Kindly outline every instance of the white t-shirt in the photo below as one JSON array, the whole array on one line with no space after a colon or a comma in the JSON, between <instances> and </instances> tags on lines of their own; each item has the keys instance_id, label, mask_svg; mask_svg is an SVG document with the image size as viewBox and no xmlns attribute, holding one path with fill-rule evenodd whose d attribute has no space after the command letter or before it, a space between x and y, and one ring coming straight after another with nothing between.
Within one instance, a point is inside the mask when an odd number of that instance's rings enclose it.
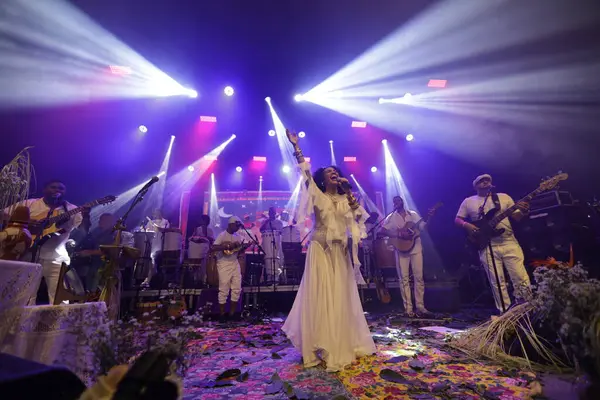
<instances>
[{"instance_id":1,"label":"white t-shirt","mask_svg":"<svg viewBox=\"0 0 600 400\"><path fill-rule=\"evenodd\" d=\"M421 218L417 212L410 210L406 210L406 214L404 217L399 213L397 211L391 214L385 222L383 226L385 229L394 232L400 229L404 228L407 222L412 222L417 223ZM415 242L415 245L409 254L416 254L422 252L422 246L420 237L418 237ZM418 227L422 229L424 222Z\"/></svg>"},{"instance_id":2,"label":"white t-shirt","mask_svg":"<svg viewBox=\"0 0 600 400\"><path fill-rule=\"evenodd\" d=\"M276 220L267 220L260 228L261 232L277 231L281 231L283 228L283 224L281 220L280 220L274 219Z\"/></svg>"},{"instance_id":3,"label":"white t-shirt","mask_svg":"<svg viewBox=\"0 0 600 400\"><path fill-rule=\"evenodd\" d=\"M151 252L154 254L162 250L163 238L163 233L158 231L159 228L166 229L170 227L169 221L163 218L159 219L155 219L146 223L145 230L148 232L156 232L153 239Z\"/></svg>"},{"instance_id":4,"label":"white t-shirt","mask_svg":"<svg viewBox=\"0 0 600 400\"><path fill-rule=\"evenodd\" d=\"M292 225L287 225L289 226L284 227L282 231L282 242L289 243L300 243L301 241L301 237L300 232L296 227Z\"/></svg>"},{"instance_id":5,"label":"white t-shirt","mask_svg":"<svg viewBox=\"0 0 600 400\"><path fill-rule=\"evenodd\" d=\"M495 207L491 195L486 202L486 198L478 195L474 195L463 200L458 210L457 217L474 221L481 219L480 212L481 207L485 201L484 214ZM492 244L499 244L509 240L516 240L513 231L509 218L507 217L498 224L496 228L504 228L505 232L500 236L491 239ZM500 212L504 211L514 205L514 200L508 195L504 193L497 193L501 208Z\"/></svg>"},{"instance_id":6,"label":"white t-shirt","mask_svg":"<svg viewBox=\"0 0 600 400\"><path fill-rule=\"evenodd\" d=\"M65 245L69 238L71 231L79 226L83 219L82 215L79 213L71 217L69 221L59 227L66 230L66 232L50 239L43 245L38 254L40 260L51 261L56 264L66 263L70 264L70 258L67 252ZM40 220L46 218L51 208L44 202L43 198L37 199L29 199L9 207L4 210L6 214L10 215L16 206L25 206L29 208L30 214L32 220ZM66 207L68 211L78 207L70 203L66 202ZM59 214L65 213L64 208L62 206L54 210ZM28 261L25 257L25 261Z\"/></svg>"},{"instance_id":7,"label":"white t-shirt","mask_svg":"<svg viewBox=\"0 0 600 400\"><path fill-rule=\"evenodd\" d=\"M217 267L224 266L229 266L238 265L238 252L230 255L225 255L221 250L217 254ZM214 244L217 245L227 242L233 242L231 243L241 244L242 240L241 236L236 233L232 234L226 231L224 231L219 234L215 240Z\"/></svg>"}]
</instances>

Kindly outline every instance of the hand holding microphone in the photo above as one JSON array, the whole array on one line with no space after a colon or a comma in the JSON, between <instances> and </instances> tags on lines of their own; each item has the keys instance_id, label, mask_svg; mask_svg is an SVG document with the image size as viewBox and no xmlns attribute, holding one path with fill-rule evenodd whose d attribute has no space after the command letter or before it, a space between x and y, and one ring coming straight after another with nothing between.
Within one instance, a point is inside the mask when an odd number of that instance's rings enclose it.
<instances>
[{"instance_id":1,"label":"hand holding microphone","mask_svg":"<svg viewBox=\"0 0 600 400\"><path fill-rule=\"evenodd\" d=\"M347 193L352 190L352 187L349 182L348 179L341 177L339 178L338 179L338 186L345 192L343 193Z\"/></svg>"}]
</instances>

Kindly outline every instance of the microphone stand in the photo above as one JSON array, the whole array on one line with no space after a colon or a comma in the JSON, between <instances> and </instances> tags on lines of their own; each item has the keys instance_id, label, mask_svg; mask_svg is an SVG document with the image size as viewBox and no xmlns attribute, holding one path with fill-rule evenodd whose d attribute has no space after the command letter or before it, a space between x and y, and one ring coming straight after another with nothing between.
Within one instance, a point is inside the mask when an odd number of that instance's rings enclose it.
<instances>
[{"instance_id":1,"label":"microphone stand","mask_svg":"<svg viewBox=\"0 0 600 400\"><path fill-rule=\"evenodd\" d=\"M490 238L487 245L487 250L489 254L494 271L495 278L501 303L502 313L506 313L506 306L503 297L503 293L502 293L498 270L493 252L492 244ZM492 197L492 192L491 187L488 193L488 197ZM485 201L482 209L485 204ZM501 210L496 210L499 211Z\"/></svg>"},{"instance_id":2,"label":"microphone stand","mask_svg":"<svg viewBox=\"0 0 600 400\"><path fill-rule=\"evenodd\" d=\"M242 223L241 228L245 231L250 239L258 249L260 255L260 251L265 255L266 253L258 241L246 228ZM258 319L262 319L261 317L267 312L258 305L258 299L260 296L261 291L260 282L258 282L258 288L256 302L255 300L256 306L256 310L258 313ZM250 317L252 313L252 310L242 311L242 318L246 317Z\"/></svg>"},{"instance_id":3,"label":"microphone stand","mask_svg":"<svg viewBox=\"0 0 600 400\"><path fill-rule=\"evenodd\" d=\"M105 280L105 284L100 295L99 301L104 301L107 306L109 319L115 320L119 317L122 284L121 281L120 261L122 252L121 240L122 232L126 230L126 221L132 211L143 199L149 188L141 190L135 197L129 208L123 216L119 218L113 228L116 233L113 245L108 247L114 249L109 254L103 268Z\"/></svg>"}]
</instances>

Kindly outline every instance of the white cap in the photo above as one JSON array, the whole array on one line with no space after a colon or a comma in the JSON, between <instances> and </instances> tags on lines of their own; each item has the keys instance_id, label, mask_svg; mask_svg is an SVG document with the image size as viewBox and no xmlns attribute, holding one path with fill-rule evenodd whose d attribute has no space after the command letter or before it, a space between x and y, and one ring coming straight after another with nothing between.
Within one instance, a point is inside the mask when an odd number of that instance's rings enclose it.
<instances>
[{"instance_id":1,"label":"white cap","mask_svg":"<svg viewBox=\"0 0 600 400\"><path fill-rule=\"evenodd\" d=\"M486 178L490 180L491 182L492 178L491 175L487 174L483 174L476 177L473 182L473 186L476 186L482 179L486 179Z\"/></svg>"},{"instance_id":2,"label":"white cap","mask_svg":"<svg viewBox=\"0 0 600 400\"><path fill-rule=\"evenodd\" d=\"M228 221L229 224L236 223L240 222L239 223L241 224L242 222L240 218L236 216L231 216Z\"/></svg>"}]
</instances>

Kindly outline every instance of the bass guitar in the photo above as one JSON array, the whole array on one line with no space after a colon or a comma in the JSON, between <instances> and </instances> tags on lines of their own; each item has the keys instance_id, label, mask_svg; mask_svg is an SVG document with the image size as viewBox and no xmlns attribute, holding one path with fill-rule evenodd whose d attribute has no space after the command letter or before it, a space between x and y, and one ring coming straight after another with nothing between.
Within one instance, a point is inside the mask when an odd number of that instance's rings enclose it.
<instances>
[{"instance_id":1,"label":"bass guitar","mask_svg":"<svg viewBox=\"0 0 600 400\"><path fill-rule=\"evenodd\" d=\"M390 237L388 240L388 244L394 247L399 253L409 253L414 247L418 238L420 237L420 232L419 225L423 222L427 223L437 210L443 206L444 203L438 202L429 210L427 216L422 218L418 222L408 221L398 232L398 237Z\"/></svg>"},{"instance_id":2,"label":"bass guitar","mask_svg":"<svg viewBox=\"0 0 600 400\"><path fill-rule=\"evenodd\" d=\"M550 190L558 186L559 182L568 179L568 174L564 173L560 173L542 182L539 187L521 199L515 204L504 211L497 214L496 208L490 210L479 220L470 222L478 228L476 231L468 235L468 242L472 248L480 251L486 248L492 238L500 236L505 232L505 228L497 229L496 227L499 223L517 211L519 202L528 202L540 193Z\"/></svg>"},{"instance_id":3,"label":"bass guitar","mask_svg":"<svg viewBox=\"0 0 600 400\"><path fill-rule=\"evenodd\" d=\"M80 213L86 209L94 207L98 205L105 205L111 203L116 200L116 196L107 196L103 198L95 200L84 205L62 213L59 213L62 208L58 208L53 211L53 215L49 216L46 214L41 214L36 216L32 216L28 228L32 235L32 239L34 242L41 236L42 238L56 233L61 229L58 225L65 222L73 216Z\"/></svg>"}]
</instances>

